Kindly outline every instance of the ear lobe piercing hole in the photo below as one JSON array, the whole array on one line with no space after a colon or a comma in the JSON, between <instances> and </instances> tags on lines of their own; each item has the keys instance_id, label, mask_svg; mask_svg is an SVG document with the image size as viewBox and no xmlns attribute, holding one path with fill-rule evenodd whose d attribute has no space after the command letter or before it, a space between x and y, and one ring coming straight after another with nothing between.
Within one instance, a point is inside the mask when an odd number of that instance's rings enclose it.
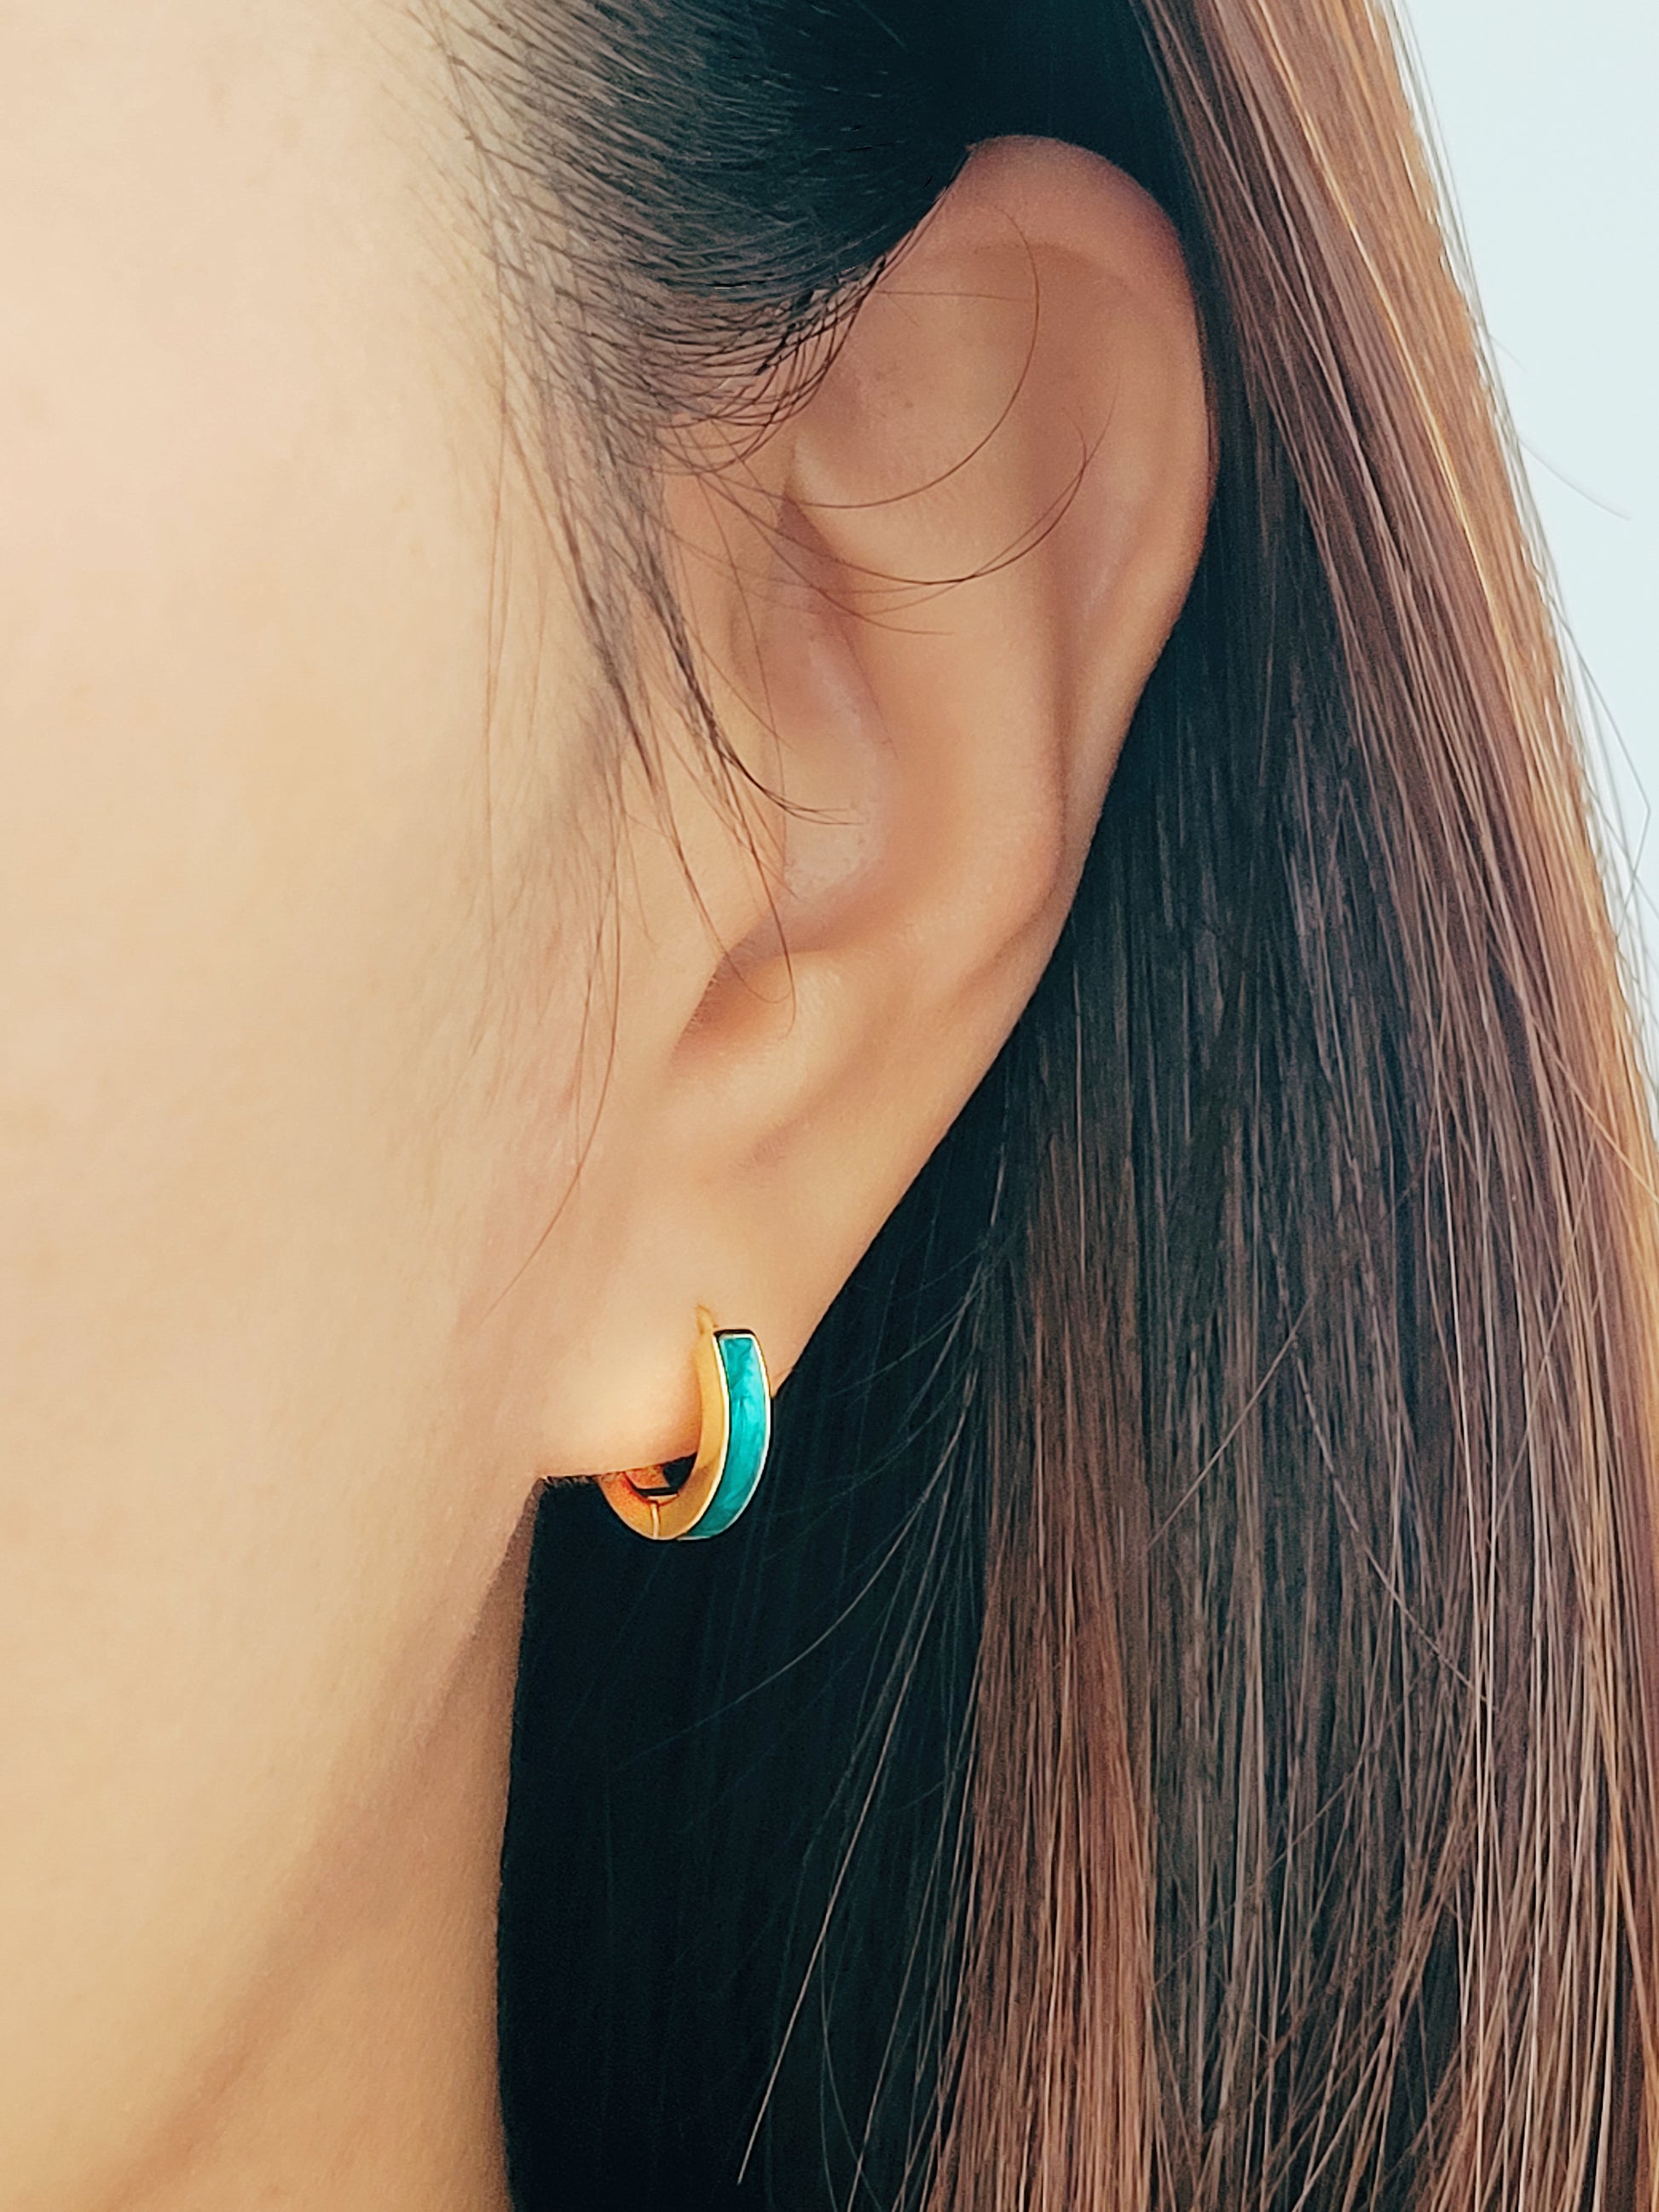
<instances>
[{"instance_id":1,"label":"ear lobe piercing hole","mask_svg":"<svg viewBox=\"0 0 1659 2212\"><path fill-rule=\"evenodd\" d=\"M663 1464L658 1471L663 1479L659 1485L650 1486L636 1480L634 1486L639 1496L660 1500L680 1495L695 1468L696 1455L684 1455ZM639 1474L648 1475L652 1470L644 1469L637 1471Z\"/></svg>"}]
</instances>

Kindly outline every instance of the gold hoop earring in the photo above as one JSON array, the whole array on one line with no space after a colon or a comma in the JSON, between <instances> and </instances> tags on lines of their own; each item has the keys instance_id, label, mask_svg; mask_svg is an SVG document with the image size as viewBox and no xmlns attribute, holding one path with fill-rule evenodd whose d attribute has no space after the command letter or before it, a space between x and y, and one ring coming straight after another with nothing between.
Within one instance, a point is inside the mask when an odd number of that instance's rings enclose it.
<instances>
[{"instance_id":1,"label":"gold hoop earring","mask_svg":"<svg viewBox=\"0 0 1659 2212\"><path fill-rule=\"evenodd\" d=\"M708 1309L699 1306L696 1361L702 1407L701 1438L691 1470L680 1485L668 1483L664 1466L633 1469L598 1477L598 1485L608 1504L631 1529L653 1541L712 1537L729 1528L751 1500L763 1469L770 1441L771 1400L767 1370L757 1339L749 1331L717 1329Z\"/></svg>"}]
</instances>

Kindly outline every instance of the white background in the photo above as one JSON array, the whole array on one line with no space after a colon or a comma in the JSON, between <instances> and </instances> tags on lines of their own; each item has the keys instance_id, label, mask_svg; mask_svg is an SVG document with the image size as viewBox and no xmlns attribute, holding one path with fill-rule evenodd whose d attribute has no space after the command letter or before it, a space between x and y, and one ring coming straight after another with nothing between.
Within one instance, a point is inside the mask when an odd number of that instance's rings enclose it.
<instances>
[{"instance_id":1,"label":"white background","mask_svg":"<svg viewBox=\"0 0 1659 2212\"><path fill-rule=\"evenodd\" d=\"M1659 0L1399 0L1408 62L1414 59L1431 137L1437 140L1475 283L1555 568L1567 628L1599 726L1592 734L1602 790L1611 812L1609 882L1634 954L1646 957L1650 1036L1659 1034Z\"/></svg>"}]
</instances>

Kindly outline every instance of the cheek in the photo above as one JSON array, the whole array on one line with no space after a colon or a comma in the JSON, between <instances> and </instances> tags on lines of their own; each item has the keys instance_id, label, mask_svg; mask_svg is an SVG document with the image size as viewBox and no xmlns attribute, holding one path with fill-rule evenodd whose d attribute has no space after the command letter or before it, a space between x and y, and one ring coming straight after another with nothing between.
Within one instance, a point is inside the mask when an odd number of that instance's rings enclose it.
<instances>
[{"instance_id":1,"label":"cheek","mask_svg":"<svg viewBox=\"0 0 1659 2212\"><path fill-rule=\"evenodd\" d=\"M9 146L0 228L0 597L8 633L0 665L0 1257L8 1530L51 1568L31 1578L119 1674L137 1614L183 1644L228 1562L259 1556L262 1577L280 1578L269 1517L303 1525L310 1486L335 1483L317 1438L355 1419L349 1372L394 1395L401 1354L377 1319L395 1282L405 1333L429 1357L453 1285L412 1262L441 1199L421 1129L457 1062L478 961L472 896L483 857L479 775L483 554L440 385L409 366L425 355L404 270L342 219L344 202L377 198L374 167L327 101L308 107L300 143L274 155L271 117L244 111L186 39L141 54L93 47L57 74L41 41L3 59L52 82L54 131ZM368 1483L368 1437L355 1435L342 1505ZM104 125L95 149L76 133L82 104ZM23 1646L41 1625L7 1613ZM259 1646L257 1611L236 1642Z\"/></svg>"},{"instance_id":2,"label":"cheek","mask_svg":"<svg viewBox=\"0 0 1659 2212\"><path fill-rule=\"evenodd\" d=\"M0 2028L0 2138L28 2142L41 2094L33 2068L72 2062L139 2115L151 2100L149 2065L176 2066L173 1993L192 1990L209 2036L248 1974L267 1897L314 1845L332 1776L358 1752L389 1698L425 1695L406 1615L441 1612L419 1540L437 1515L458 1388L453 1329L469 1197L465 1038L478 1013L477 695L451 724L357 641L400 639L417 676L431 643L400 629L398 562L376 564L365 505L338 501L333 536L312 538L275 470L244 468L235 501L185 501L167 479L185 428L161 410L118 425L131 447L82 449L57 477L58 529L31 563L15 506L4 590L26 635L0 690L0 1980L30 1995ZM245 454L233 408L213 425L228 476ZM434 1140L441 1103L464 1139L452 1165Z\"/></svg>"},{"instance_id":3,"label":"cheek","mask_svg":"<svg viewBox=\"0 0 1659 2212\"><path fill-rule=\"evenodd\" d=\"M0 2141L46 2141L52 2085L98 2080L112 2113L142 2113L164 2063L168 1991L209 2038L257 1943L261 1910L317 1843L343 1767L367 1771L434 1696L516 1516L488 1335L471 1325L497 1215L501 1088L493 1060L489 591L492 441L416 250L364 207L401 209L378 131L357 143L320 93L285 137L240 113L229 95L185 101L151 80L167 54L103 52L107 83L74 81L103 130L95 161L65 116L31 149L0 153L0 1985L29 1993L0 2016Z\"/></svg>"}]
</instances>

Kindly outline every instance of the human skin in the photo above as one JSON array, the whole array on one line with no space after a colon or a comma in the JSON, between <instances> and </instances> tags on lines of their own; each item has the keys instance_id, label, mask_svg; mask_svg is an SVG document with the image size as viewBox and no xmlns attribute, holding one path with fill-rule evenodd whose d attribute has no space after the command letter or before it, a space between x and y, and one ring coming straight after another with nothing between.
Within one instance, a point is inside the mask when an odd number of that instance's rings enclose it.
<instances>
[{"instance_id":1,"label":"human skin","mask_svg":"<svg viewBox=\"0 0 1659 2212\"><path fill-rule=\"evenodd\" d=\"M498 308L441 59L416 16L384 0L55 2L0 14L0 2205L8 2212L269 2204L483 2207L505 2203L493 2048L493 1906L528 1507L535 1486L689 1449L694 1308L759 1331L781 1375L1017 1018L1058 931L1129 711L1182 594L1201 531L1209 458L1186 282L1162 223L1105 166L1036 146L982 155L914 258L908 303L876 301L821 397L741 468L811 539L810 566L950 576L988 562L1090 462L1089 482L1033 557L862 634L809 599L688 483L665 494L691 549L684 585L738 739L828 824L793 826L757 799L734 823L681 742L668 776L673 823L605 780L593 666L523 441L504 440ZM1026 356L1031 389L989 458L941 489L892 504L998 419ZM1045 269L1043 343L1031 352L1031 270Z\"/></svg>"}]
</instances>

